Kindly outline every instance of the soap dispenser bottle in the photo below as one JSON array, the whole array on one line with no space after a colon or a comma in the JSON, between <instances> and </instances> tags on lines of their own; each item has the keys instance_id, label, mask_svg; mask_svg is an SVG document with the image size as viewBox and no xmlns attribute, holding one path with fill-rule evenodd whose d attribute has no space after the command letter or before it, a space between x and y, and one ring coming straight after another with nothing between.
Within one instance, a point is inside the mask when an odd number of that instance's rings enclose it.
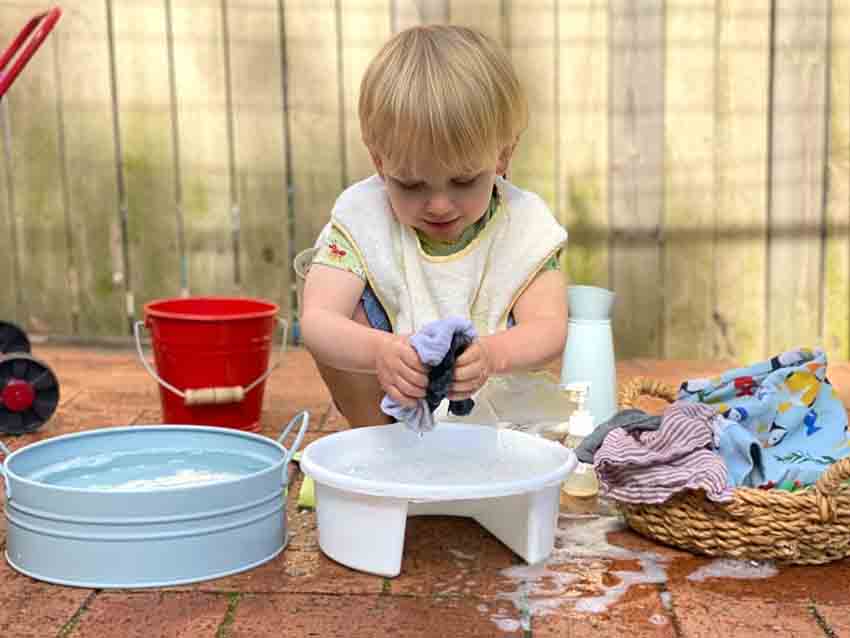
<instances>
[{"instance_id":1,"label":"soap dispenser bottle","mask_svg":"<svg viewBox=\"0 0 850 638\"><path fill-rule=\"evenodd\" d=\"M583 439L593 431L594 427L593 417L585 405L590 388L589 383L576 383L566 386L566 390L573 393L576 409L570 417L568 423L568 433L562 442L565 446L574 450L582 443ZM599 484L592 465L579 462L575 469L565 480L562 486L563 493L571 497L587 498L595 496L598 492Z\"/></svg>"}]
</instances>

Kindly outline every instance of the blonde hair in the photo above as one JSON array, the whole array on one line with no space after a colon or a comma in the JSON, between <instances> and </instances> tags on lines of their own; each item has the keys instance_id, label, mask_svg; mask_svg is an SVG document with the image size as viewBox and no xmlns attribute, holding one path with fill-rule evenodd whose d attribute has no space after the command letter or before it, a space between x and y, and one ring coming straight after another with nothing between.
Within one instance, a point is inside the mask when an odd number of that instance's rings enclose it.
<instances>
[{"instance_id":1,"label":"blonde hair","mask_svg":"<svg viewBox=\"0 0 850 638\"><path fill-rule=\"evenodd\" d=\"M528 113L526 98L509 58L501 47L483 34L471 28L451 25L416 26L401 32L388 41L369 65L361 83L359 102L359 115L363 140L370 150L378 154L389 169L414 166L417 154L429 153L450 171L476 170L483 161L495 160L503 148L513 146L527 125Z\"/></svg>"}]
</instances>

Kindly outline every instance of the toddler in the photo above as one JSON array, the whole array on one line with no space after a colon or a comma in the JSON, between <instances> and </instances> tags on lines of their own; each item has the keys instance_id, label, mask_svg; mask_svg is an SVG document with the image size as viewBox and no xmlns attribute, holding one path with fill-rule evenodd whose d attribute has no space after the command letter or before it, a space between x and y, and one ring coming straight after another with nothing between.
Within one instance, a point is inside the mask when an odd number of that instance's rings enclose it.
<instances>
[{"instance_id":1,"label":"toddler","mask_svg":"<svg viewBox=\"0 0 850 638\"><path fill-rule=\"evenodd\" d=\"M516 144L527 123L527 101L507 55L496 43L472 28L433 24L410 28L390 38L371 63L362 79L359 102L361 132L377 173L347 188L336 201L330 221L321 234L305 283L301 321L302 335L337 406L352 426L383 424L393 421L378 408L384 394L403 406L413 406L427 394L428 374L409 338L431 321L453 317L470 319L478 336L457 359L448 399L461 401L479 393L492 375L506 375L539 367L562 354L566 335L565 282L556 257L568 237L540 197L504 180Z\"/></svg>"}]
</instances>

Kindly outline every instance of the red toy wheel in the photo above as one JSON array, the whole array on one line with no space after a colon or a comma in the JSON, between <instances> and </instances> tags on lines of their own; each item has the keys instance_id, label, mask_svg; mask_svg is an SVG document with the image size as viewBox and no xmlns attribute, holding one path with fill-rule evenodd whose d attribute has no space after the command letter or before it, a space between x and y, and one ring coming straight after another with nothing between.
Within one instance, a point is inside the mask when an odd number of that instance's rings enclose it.
<instances>
[{"instance_id":1,"label":"red toy wheel","mask_svg":"<svg viewBox=\"0 0 850 638\"><path fill-rule=\"evenodd\" d=\"M54 413L59 401L59 387L57 379L51 370L42 362L27 354L12 353L0 357L0 432L8 434L21 434L34 431L43 425Z\"/></svg>"}]
</instances>

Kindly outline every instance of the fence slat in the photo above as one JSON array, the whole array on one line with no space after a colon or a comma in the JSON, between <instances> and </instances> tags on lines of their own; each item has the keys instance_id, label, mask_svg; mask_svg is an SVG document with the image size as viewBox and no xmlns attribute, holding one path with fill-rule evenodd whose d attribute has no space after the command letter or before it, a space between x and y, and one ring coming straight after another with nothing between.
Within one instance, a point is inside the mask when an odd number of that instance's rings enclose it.
<instances>
[{"instance_id":1,"label":"fence slat","mask_svg":"<svg viewBox=\"0 0 850 638\"><path fill-rule=\"evenodd\" d=\"M559 188L561 220L571 234L565 257L571 283L609 286L608 215L608 80L609 70L608 47L608 12L605 4L590 0L579 2L559 3L559 113L560 119Z\"/></svg>"},{"instance_id":2,"label":"fence slat","mask_svg":"<svg viewBox=\"0 0 850 638\"><path fill-rule=\"evenodd\" d=\"M167 39L164 3L156 0L112 0L113 13L120 135L128 217L129 258L131 270L131 288L135 296L135 315L141 316L142 305L151 299L178 295L181 287L181 256L178 238L178 212L175 199L174 143L172 128ZM115 232L112 241L116 255L120 255L120 236Z\"/></svg>"},{"instance_id":3,"label":"fence slat","mask_svg":"<svg viewBox=\"0 0 850 638\"><path fill-rule=\"evenodd\" d=\"M501 42L504 25L504 21L499 7L500 3L495 0L456 0L450 4L450 23L473 27L479 30L497 42Z\"/></svg>"},{"instance_id":4,"label":"fence slat","mask_svg":"<svg viewBox=\"0 0 850 638\"><path fill-rule=\"evenodd\" d=\"M802 345L811 346L819 343L821 335L822 247L821 237L824 203L825 117L826 85L825 80L828 0L776 0L773 51L773 124L771 132L772 179L770 189L768 349L775 352Z\"/></svg>"},{"instance_id":5,"label":"fence slat","mask_svg":"<svg viewBox=\"0 0 850 638\"><path fill-rule=\"evenodd\" d=\"M744 363L766 357L766 260L768 148L767 144L770 59L770 0L723 0L718 6L718 50L716 101L717 125L715 161L717 167L716 182L716 231L713 309L713 357L735 360Z\"/></svg>"},{"instance_id":6,"label":"fence slat","mask_svg":"<svg viewBox=\"0 0 850 638\"><path fill-rule=\"evenodd\" d=\"M342 3L341 10L342 45L343 49L342 60L344 81L345 135L346 163L349 182L355 182L373 174L375 170L367 149L362 142L358 114L358 106L360 82L370 61L389 37L391 26L389 16L391 0L350 0Z\"/></svg>"},{"instance_id":7,"label":"fence slat","mask_svg":"<svg viewBox=\"0 0 850 638\"><path fill-rule=\"evenodd\" d=\"M109 56L106 9L104 2L77 1L64 4L66 12L54 35L59 52L63 102L62 111L68 181L68 211L71 231L74 271L70 272L72 295L78 291L79 298L75 298L75 315L79 313L78 333L88 336L108 336L124 333L126 319L123 284L113 278L116 263L121 271L120 244L113 244L112 237L120 234L116 212L117 194L116 175L112 161L113 137L111 91L109 79Z\"/></svg>"},{"instance_id":8,"label":"fence slat","mask_svg":"<svg viewBox=\"0 0 850 638\"><path fill-rule=\"evenodd\" d=\"M392 29L396 32L418 24L445 23L450 20L450 5L449 0L391 0L394 6L392 8L393 22Z\"/></svg>"},{"instance_id":9,"label":"fence slat","mask_svg":"<svg viewBox=\"0 0 850 638\"><path fill-rule=\"evenodd\" d=\"M663 305L664 278L660 234L663 217L664 123L664 17L662 0L615 0L610 3L610 46L609 181L610 215L615 234L611 267L611 279L617 298L614 327L617 357L658 356L662 354L661 320Z\"/></svg>"},{"instance_id":10,"label":"fence slat","mask_svg":"<svg viewBox=\"0 0 850 638\"><path fill-rule=\"evenodd\" d=\"M828 173L827 232L825 251L825 286L824 345L831 359L850 359L850 0L833 0L831 15L830 86L830 105Z\"/></svg>"},{"instance_id":11,"label":"fence slat","mask_svg":"<svg viewBox=\"0 0 850 638\"><path fill-rule=\"evenodd\" d=\"M553 211L557 211L555 192L556 168L555 163L556 145L555 80L554 57L555 36L553 2L546 0L515 0L511 4L508 20L510 46L509 54L529 99L529 126L520 139L509 172L509 179L521 188L535 192L544 199Z\"/></svg>"},{"instance_id":12,"label":"fence slat","mask_svg":"<svg viewBox=\"0 0 850 638\"><path fill-rule=\"evenodd\" d=\"M6 105L11 136L11 161L18 257L20 267L22 312L19 318L26 329L38 333L51 331L71 334L73 301L67 276L69 263L65 216L62 195L62 175L56 105L57 99L54 60L50 47L55 43L45 41L3 99ZM0 40L4 50L32 17L44 9L39 4L26 2L5 7L0 18Z\"/></svg>"},{"instance_id":13,"label":"fence slat","mask_svg":"<svg viewBox=\"0 0 850 638\"><path fill-rule=\"evenodd\" d=\"M665 291L665 342L662 349L666 357L683 359L698 359L712 357L712 313L714 249L715 179L714 149L715 145L715 28L714 0L690 0L686 2L667 3L666 10L665 122L665 194L664 217L666 244L664 267Z\"/></svg>"},{"instance_id":14,"label":"fence slat","mask_svg":"<svg viewBox=\"0 0 850 638\"><path fill-rule=\"evenodd\" d=\"M341 123L337 74L338 55L336 33L336 17L334 3L328 0L291 0L286 3L286 27L292 155L292 172L295 191L294 203L296 220L295 235L296 251L312 246L320 230L328 221L333 204L343 186L341 167L343 163L340 129Z\"/></svg>"},{"instance_id":15,"label":"fence slat","mask_svg":"<svg viewBox=\"0 0 850 638\"><path fill-rule=\"evenodd\" d=\"M237 184L241 214L241 240L240 263L243 280L242 289L245 294L266 298L279 303L284 314L289 312L290 265L288 212L282 111L280 30L277 0L264 0L249 6L233 6L229 12L230 53L232 66L233 102L235 133L235 156L238 180Z\"/></svg>"},{"instance_id":16,"label":"fence slat","mask_svg":"<svg viewBox=\"0 0 850 638\"><path fill-rule=\"evenodd\" d=\"M179 88L177 103L180 128L181 168L186 244L191 294L231 294L238 291L234 266L234 244L233 229L240 223L231 216L240 214L240 209L231 210L231 187L230 174L226 100L226 76L221 4L195 0L173 0L173 18L176 84Z\"/></svg>"}]
</instances>

